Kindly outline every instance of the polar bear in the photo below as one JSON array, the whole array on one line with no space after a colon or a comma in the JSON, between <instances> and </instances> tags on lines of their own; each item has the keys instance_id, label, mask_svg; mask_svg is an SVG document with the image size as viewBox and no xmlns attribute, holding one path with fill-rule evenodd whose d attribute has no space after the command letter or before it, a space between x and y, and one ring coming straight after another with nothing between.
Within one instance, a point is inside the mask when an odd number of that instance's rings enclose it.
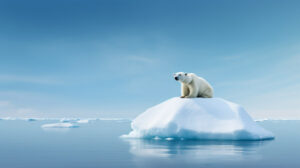
<instances>
[{"instance_id":1,"label":"polar bear","mask_svg":"<svg viewBox=\"0 0 300 168\"><path fill-rule=\"evenodd\" d=\"M195 98L199 97L208 98L212 98L213 96L213 89L211 85L204 79L200 77L199 78L196 74L192 73L176 72L174 75L175 80L180 82L181 84L181 98Z\"/></svg>"}]
</instances>

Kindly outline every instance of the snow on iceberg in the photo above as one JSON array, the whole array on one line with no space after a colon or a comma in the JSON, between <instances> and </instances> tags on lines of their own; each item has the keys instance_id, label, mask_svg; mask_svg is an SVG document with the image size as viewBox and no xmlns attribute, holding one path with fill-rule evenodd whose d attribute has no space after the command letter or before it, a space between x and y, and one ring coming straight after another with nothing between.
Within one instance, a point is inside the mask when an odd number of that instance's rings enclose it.
<instances>
[{"instance_id":1,"label":"snow on iceberg","mask_svg":"<svg viewBox=\"0 0 300 168\"><path fill-rule=\"evenodd\" d=\"M182 98L176 97L170 99L147 110L132 121L131 126L133 130L127 135L122 137L137 138L181 139L219 140L256 140L273 139L274 135L270 132L259 126L247 113L241 106L226 100L219 98Z\"/></svg>"},{"instance_id":2,"label":"snow on iceberg","mask_svg":"<svg viewBox=\"0 0 300 168\"><path fill-rule=\"evenodd\" d=\"M42 128L75 128L80 127L71 123L52 123L50 124L46 124L42 125Z\"/></svg>"}]
</instances>

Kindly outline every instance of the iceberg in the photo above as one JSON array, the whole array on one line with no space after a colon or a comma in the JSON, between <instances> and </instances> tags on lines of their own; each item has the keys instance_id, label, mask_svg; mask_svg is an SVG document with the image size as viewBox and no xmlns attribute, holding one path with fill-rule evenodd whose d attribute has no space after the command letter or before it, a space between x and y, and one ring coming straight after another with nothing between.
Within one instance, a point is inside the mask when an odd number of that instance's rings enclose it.
<instances>
[{"instance_id":1,"label":"iceberg","mask_svg":"<svg viewBox=\"0 0 300 168\"><path fill-rule=\"evenodd\" d=\"M234 103L220 98L184 98L174 97L145 111L134 119L131 124L132 131L127 135L123 135L123 137L132 138L137 138L173 140L177 139L182 140L186 139L209 140L260 140L273 139L274 135L257 124L240 105Z\"/></svg>"},{"instance_id":2,"label":"iceberg","mask_svg":"<svg viewBox=\"0 0 300 168\"><path fill-rule=\"evenodd\" d=\"M52 123L50 124L46 124L42 125L42 128L75 128L80 127L71 123Z\"/></svg>"}]
</instances>

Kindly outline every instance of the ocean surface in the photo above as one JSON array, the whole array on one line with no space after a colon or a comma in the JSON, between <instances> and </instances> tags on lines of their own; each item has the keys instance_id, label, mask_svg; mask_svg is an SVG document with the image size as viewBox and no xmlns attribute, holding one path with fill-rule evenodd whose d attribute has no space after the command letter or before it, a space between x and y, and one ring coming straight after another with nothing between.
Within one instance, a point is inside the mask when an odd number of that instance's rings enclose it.
<instances>
[{"instance_id":1,"label":"ocean surface","mask_svg":"<svg viewBox=\"0 0 300 168\"><path fill-rule=\"evenodd\" d=\"M271 131L275 134L276 138L274 140L260 141L177 141L128 139L120 138L121 135L126 134L130 132L130 121L126 120L98 120L87 123L77 124L80 127L74 128L42 128L41 126L45 124L55 123L60 121L43 120L39 121L11 120L0 120L0 168L90 168L108 168L113 167L118 168L131 167L129 168L140 167L150 168L167 167L195 167L199 168L230 167L230 168L239 167L248 168L246 167L264 168L268 167L277 168L287 167L294 168L300 168L300 121L285 121L283 120L258 122L258 124Z\"/></svg>"}]
</instances>

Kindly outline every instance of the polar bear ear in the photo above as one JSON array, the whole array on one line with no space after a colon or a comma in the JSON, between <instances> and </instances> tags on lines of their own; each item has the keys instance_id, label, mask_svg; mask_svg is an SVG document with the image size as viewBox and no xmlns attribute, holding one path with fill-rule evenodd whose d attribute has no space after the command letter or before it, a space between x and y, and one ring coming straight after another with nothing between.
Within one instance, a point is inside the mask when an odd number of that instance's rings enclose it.
<instances>
[{"instance_id":1,"label":"polar bear ear","mask_svg":"<svg viewBox=\"0 0 300 168\"><path fill-rule=\"evenodd\" d=\"M188 73L185 73L185 75L186 77Z\"/></svg>"}]
</instances>

